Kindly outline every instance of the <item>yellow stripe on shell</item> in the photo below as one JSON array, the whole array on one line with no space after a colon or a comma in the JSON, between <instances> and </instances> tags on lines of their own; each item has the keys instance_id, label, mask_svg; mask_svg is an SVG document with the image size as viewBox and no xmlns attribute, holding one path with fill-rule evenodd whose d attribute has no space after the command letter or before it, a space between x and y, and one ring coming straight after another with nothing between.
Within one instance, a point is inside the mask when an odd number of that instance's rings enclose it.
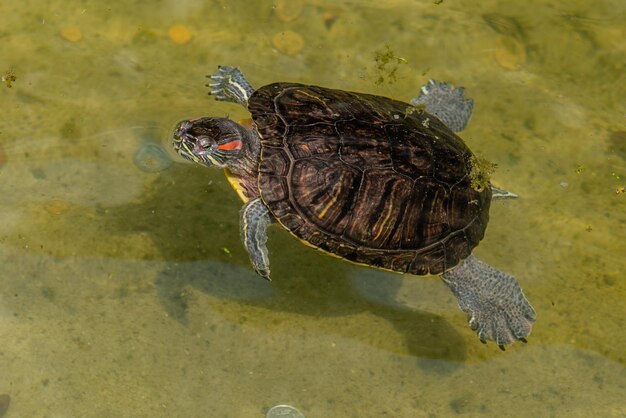
<instances>
[{"instance_id":1,"label":"yellow stripe on shell","mask_svg":"<svg viewBox=\"0 0 626 418\"><path fill-rule=\"evenodd\" d=\"M281 219L274 218L277 222L295 238L306 246L314 249L326 255L331 256L334 258L340 259L354 265L363 266L375 269L398 274L411 274L382 267L375 266L365 263L356 262L345 258L316 246L307 241L304 240L286 227L280 220ZM420 277L426 277L433 278L441 276L438 274L434 275L429 274L417 276Z\"/></svg>"},{"instance_id":2,"label":"yellow stripe on shell","mask_svg":"<svg viewBox=\"0 0 626 418\"><path fill-rule=\"evenodd\" d=\"M299 237L285 226L279 219L274 218L277 222L295 238L306 246L314 249L328 256L346 261L350 264L372 268L379 270L396 273L397 274L407 274L402 272L397 271L381 267L373 266L369 264L356 262L345 258L331 252L329 252L306 241ZM225 168L224 172L229 183L244 204L248 202L249 198L244 195L244 188L241 184L239 179L227 168ZM439 277L439 274L435 275L428 274L418 277ZM320 217L323 216L328 208L325 208ZM330 205L334 202L331 200Z\"/></svg>"},{"instance_id":3,"label":"yellow stripe on shell","mask_svg":"<svg viewBox=\"0 0 626 418\"><path fill-rule=\"evenodd\" d=\"M318 215L318 218L321 219L325 216L326 213L330 208L336 202L339 195L341 191L341 183L338 183L338 186L336 191L329 202L327 204Z\"/></svg>"},{"instance_id":4,"label":"yellow stripe on shell","mask_svg":"<svg viewBox=\"0 0 626 418\"><path fill-rule=\"evenodd\" d=\"M392 211L391 207L387 209L387 213L385 217L380 224L377 234L374 236L373 240L377 240L383 232L385 228L387 222L389 221Z\"/></svg>"}]
</instances>

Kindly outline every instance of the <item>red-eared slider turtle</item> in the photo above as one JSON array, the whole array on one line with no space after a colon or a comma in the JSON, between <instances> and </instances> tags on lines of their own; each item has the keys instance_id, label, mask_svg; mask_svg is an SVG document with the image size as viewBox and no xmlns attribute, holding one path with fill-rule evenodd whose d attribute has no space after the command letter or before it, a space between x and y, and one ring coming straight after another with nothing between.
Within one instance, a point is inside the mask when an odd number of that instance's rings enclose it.
<instances>
[{"instance_id":1,"label":"red-eared slider turtle","mask_svg":"<svg viewBox=\"0 0 626 418\"><path fill-rule=\"evenodd\" d=\"M241 213L241 236L255 270L265 279L270 277L266 229L275 220L306 244L356 263L417 275L440 274L468 316L470 326L483 342L493 340L501 347L529 336L536 315L515 279L472 256L471 251L483 237L488 222L490 201L515 195L493 187L476 187L471 180L475 157L454 131L462 130L471 116L473 101L464 98L463 89L432 81L425 85L412 105L383 97L292 83L274 83L255 90L236 67L220 67L218 73L211 76L211 94L219 100L238 103L248 108L254 127L248 129L226 118L203 117L180 122L175 129L173 144L178 154L203 166L225 168L226 175L244 203Z\"/></svg>"}]
</instances>

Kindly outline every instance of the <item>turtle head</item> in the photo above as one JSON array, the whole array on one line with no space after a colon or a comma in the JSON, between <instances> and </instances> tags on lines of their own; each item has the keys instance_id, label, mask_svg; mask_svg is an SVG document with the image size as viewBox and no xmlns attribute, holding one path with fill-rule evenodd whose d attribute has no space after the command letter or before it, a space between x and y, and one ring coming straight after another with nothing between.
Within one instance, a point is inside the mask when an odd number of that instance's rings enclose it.
<instances>
[{"instance_id":1,"label":"turtle head","mask_svg":"<svg viewBox=\"0 0 626 418\"><path fill-rule=\"evenodd\" d=\"M227 166L234 162L243 155L244 141L246 137L246 131L242 126L226 118L219 118L204 117L181 121L176 126L173 137L173 146L176 152L185 158L201 165L209 167L215 166L222 168Z\"/></svg>"}]
</instances>

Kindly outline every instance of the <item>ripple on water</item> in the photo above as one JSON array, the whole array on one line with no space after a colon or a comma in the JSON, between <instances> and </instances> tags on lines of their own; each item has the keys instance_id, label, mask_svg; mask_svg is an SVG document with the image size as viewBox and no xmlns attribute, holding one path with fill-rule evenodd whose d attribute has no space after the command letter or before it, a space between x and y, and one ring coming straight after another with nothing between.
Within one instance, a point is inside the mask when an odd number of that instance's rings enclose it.
<instances>
[{"instance_id":1,"label":"ripple on water","mask_svg":"<svg viewBox=\"0 0 626 418\"><path fill-rule=\"evenodd\" d=\"M135 165L141 170L145 172L159 172L165 170L171 166L172 160L168 153L161 144L153 141L144 141L139 147L135 153L133 159Z\"/></svg>"}]
</instances>

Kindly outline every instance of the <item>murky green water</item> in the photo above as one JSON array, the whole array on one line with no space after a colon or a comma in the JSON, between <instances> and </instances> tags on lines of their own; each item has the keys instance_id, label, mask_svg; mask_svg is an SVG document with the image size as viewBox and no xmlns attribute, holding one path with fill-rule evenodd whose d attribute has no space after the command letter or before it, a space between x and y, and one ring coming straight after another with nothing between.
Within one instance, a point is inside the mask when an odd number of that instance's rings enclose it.
<instances>
[{"instance_id":1,"label":"murky green water","mask_svg":"<svg viewBox=\"0 0 626 418\"><path fill-rule=\"evenodd\" d=\"M168 0L159 2L29 1L0 3L0 104L0 416L13 417L262 417L269 407L284 402L298 407L308 417L414 417L485 416L624 417L626 385L626 193L620 193L626 185L626 9L623 1L527 2L484 1L474 2L395 0L283 2ZM464 85L477 104L470 126L462 135L475 152L500 164L493 181L520 194L519 200L493 204L487 237L476 251L483 259L517 276L539 315L528 345L516 344L503 353L493 344L481 345L440 280L406 277L353 266L300 245L286 232L275 227L269 236L274 282L268 284L254 275L238 237L239 202L221 173L177 162L161 172L158 159L137 153L149 141L165 142L179 119L210 114L246 118L243 108L210 100L203 83L218 64L239 65L257 86L282 79L410 99L429 77ZM407 63L395 60L381 71L373 57L387 46ZM176 23L186 28L167 33ZM396 62L395 79L388 77Z\"/></svg>"}]
</instances>

